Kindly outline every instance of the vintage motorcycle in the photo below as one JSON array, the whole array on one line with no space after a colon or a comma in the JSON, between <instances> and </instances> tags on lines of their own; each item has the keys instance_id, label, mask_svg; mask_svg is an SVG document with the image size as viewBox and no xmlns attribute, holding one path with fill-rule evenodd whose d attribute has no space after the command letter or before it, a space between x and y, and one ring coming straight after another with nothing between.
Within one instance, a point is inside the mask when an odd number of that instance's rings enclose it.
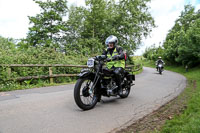
<instances>
[{"instance_id":1,"label":"vintage motorcycle","mask_svg":"<svg viewBox=\"0 0 200 133\"><path fill-rule=\"evenodd\" d=\"M104 67L104 65L108 60L105 55L101 55L93 58L88 59L87 64L88 68L86 69L82 69L80 74L78 75L79 77L75 85L74 92L74 98L76 103L81 109L86 110L92 109L101 99L102 96L108 96L106 97L115 96L120 96L121 98L125 98L129 95L131 88L132 85L134 85L133 82L135 79L135 75L131 74L129 74L129 72L125 70L124 71L122 82L122 93L118 93L118 87L115 80L114 76L113 71Z\"/></svg>"}]
</instances>

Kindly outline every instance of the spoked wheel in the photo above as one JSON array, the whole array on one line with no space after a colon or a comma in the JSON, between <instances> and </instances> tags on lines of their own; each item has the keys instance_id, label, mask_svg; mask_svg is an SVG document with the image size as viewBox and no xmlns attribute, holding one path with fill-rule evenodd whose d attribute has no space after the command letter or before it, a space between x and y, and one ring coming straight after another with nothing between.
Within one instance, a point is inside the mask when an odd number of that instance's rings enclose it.
<instances>
[{"instance_id":1,"label":"spoked wheel","mask_svg":"<svg viewBox=\"0 0 200 133\"><path fill-rule=\"evenodd\" d=\"M128 81L126 77L125 77L124 81L125 79L125 85L123 85L122 94L118 95L122 98L127 98L130 92L131 87L132 86L128 85ZM129 84L130 84L130 83L129 82Z\"/></svg>"},{"instance_id":2,"label":"spoked wheel","mask_svg":"<svg viewBox=\"0 0 200 133\"><path fill-rule=\"evenodd\" d=\"M98 98L96 92L96 88L92 89L93 81L91 79L87 78L80 78L82 79L78 79L75 86L74 91L74 98L76 103L81 109L86 110L92 109L97 103Z\"/></svg>"}]
</instances>

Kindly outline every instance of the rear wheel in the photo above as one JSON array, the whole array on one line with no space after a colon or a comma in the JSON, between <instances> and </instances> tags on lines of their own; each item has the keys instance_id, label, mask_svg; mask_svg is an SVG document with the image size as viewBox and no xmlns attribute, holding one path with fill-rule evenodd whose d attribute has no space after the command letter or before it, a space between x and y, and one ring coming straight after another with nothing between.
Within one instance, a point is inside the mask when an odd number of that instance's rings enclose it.
<instances>
[{"instance_id":1,"label":"rear wheel","mask_svg":"<svg viewBox=\"0 0 200 133\"><path fill-rule=\"evenodd\" d=\"M125 76L124 83L124 84L122 88L123 88L122 91L122 93L118 95L122 98L127 98L130 92L131 86L126 77Z\"/></svg>"},{"instance_id":2,"label":"rear wheel","mask_svg":"<svg viewBox=\"0 0 200 133\"><path fill-rule=\"evenodd\" d=\"M93 80L89 79L89 77L85 77L87 78L82 78L77 80L74 90L74 98L76 103L81 109L86 110L92 109L97 103L98 99L98 97L96 93L96 89L95 88L93 89L91 88L93 84Z\"/></svg>"}]
</instances>

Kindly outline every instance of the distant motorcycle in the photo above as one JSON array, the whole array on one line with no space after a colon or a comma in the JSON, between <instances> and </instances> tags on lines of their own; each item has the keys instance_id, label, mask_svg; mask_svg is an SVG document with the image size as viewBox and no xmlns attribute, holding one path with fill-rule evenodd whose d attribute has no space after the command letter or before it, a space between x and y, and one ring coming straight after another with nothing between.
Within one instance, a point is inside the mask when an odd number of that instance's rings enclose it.
<instances>
[{"instance_id":1,"label":"distant motorcycle","mask_svg":"<svg viewBox=\"0 0 200 133\"><path fill-rule=\"evenodd\" d=\"M108 59L107 59L105 55L100 55L102 56L97 56L93 58L88 59L87 64L87 65L89 69L83 69L79 75L79 79L77 81L75 85L74 92L74 98L76 103L81 109L86 110L92 109L101 99L102 96L108 96L106 97L115 96L121 96L119 97L124 98L128 97L129 93L130 93L131 87L133 84L133 80L135 80L135 75L129 74L129 72L125 71L123 77L122 82L122 86L123 90L122 93L119 93L118 87L114 78L114 75L112 70L104 68L103 66Z\"/></svg>"},{"instance_id":2,"label":"distant motorcycle","mask_svg":"<svg viewBox=\"0 0 200 133\"><path fill-rule=\"evenodd\" d=\"M162 74L163 70L164 70L163 63L159 63L157 67L157 72L158 70L159 74Z\"/></svg>"}]
</instances>

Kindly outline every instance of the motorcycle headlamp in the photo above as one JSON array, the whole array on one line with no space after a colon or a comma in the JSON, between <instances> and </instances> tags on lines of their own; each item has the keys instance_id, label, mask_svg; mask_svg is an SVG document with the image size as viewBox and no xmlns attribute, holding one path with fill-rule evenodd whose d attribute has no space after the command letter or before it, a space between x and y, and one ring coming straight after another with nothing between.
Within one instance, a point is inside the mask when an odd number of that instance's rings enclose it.
<instances>
[{"instance_id":1,"label":"motorcycle headlamp","mask_svg":"<svg viewBox=\"0 0 200 133\"><path fill-rule=\"evenodd\" d=\"M88 59L87 64L88 67L90 68L94 67L94 60L95 59L92 58Z\"/></svg>"}]
</instances>

